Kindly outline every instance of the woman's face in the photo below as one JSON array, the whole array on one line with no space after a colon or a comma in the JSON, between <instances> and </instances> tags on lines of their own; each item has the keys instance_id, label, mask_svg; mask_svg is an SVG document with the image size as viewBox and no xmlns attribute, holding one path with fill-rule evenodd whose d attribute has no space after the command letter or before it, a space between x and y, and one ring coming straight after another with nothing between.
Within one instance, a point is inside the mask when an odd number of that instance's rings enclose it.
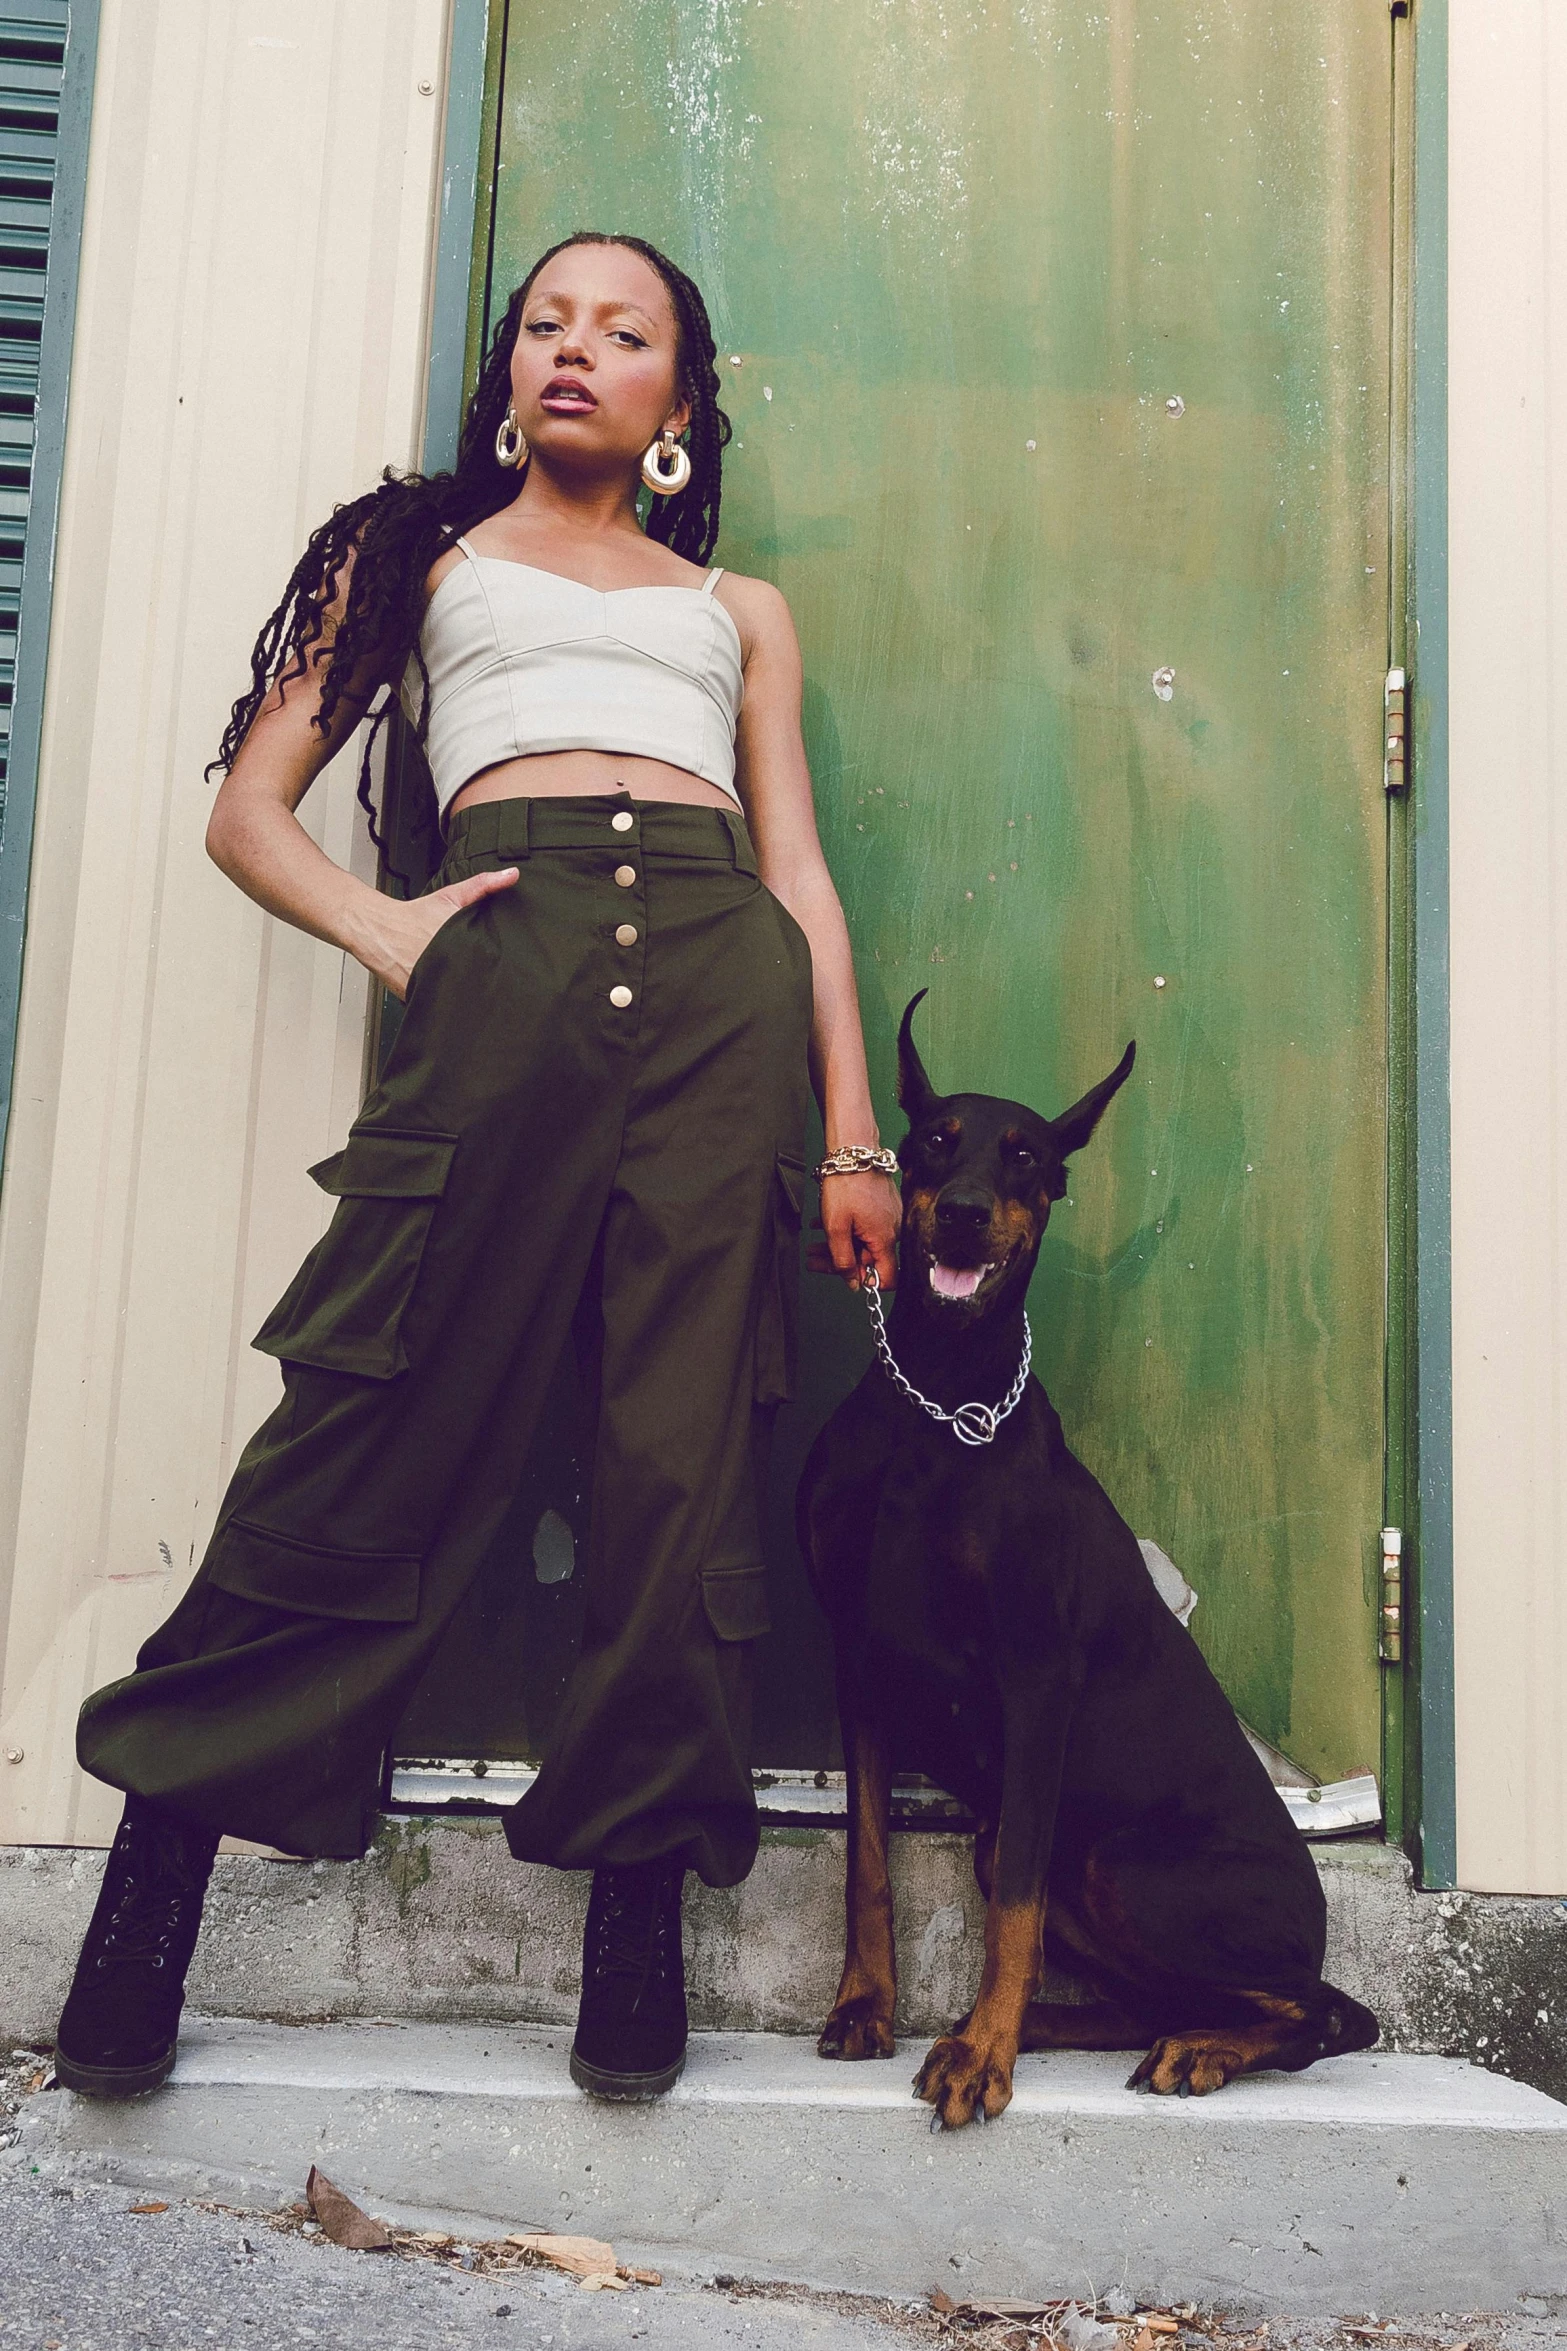
<instances>
[{"instance_id":1,"label":"woman's face","mask_svg":"<svg viewBox=\"0 0 1567 2351\"><path fill-rule=\"evenodd\" d=\"M578 462L596 472L639 465L644 452L667 426L678 434L689 419L689 404L680 394L676 323L669 292L659 274L637 253L619 246L579 245L566 248L546 264L527 296L511 366L513 403L518 423L529 444L554 461Z\"/></svg>"}]
</instances>

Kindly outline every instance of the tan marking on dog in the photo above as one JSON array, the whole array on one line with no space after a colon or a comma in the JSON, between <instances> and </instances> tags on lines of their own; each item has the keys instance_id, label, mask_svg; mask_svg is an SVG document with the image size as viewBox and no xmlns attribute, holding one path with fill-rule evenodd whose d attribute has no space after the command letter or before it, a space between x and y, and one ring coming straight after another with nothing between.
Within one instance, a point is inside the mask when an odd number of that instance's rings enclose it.
<instances>
[{"instance_id":1,"label":"tan marking on dog","mask_svg":"<svg viewBox=\"0 0 1567 2351\"><path fill-rule=\"evenodd\" d=\"M1015 1251L1025 1251L1034 1247L1039 1235L1037 1213L1028 1203L1021 1201L998 1202L991 1219L992 1246L996 1263Z\"/></svg>"},{"instance_id":2,"label":"tan marking on dog","mask_svg":"<svg viewBox=\"0 0 1567 2351\"><path fill-rule=\"evenodd\" d=\"M1179 2094L1183 2083L1190 2095L1208 2095L1243 2073L1266 2069L1289 2048L1299 2029L1299 2023L1282 2018L1252 2026L1227 2026L1167 2034L1156 2041L1131 2077L1129 2087L1146 2086L1159 2095Z\"/></svg>"},{"instance_id":3,"label":"tan marking on dog","mask_svg":"<svg viewBox=\"0 0 1567 2351\"><path fill-rule=\"evenodd\" d=\"M1025 2013L1040 1980L1045 1906L1043 1890L1036 1900L1006 1903L992 1899L987 1906L984 1967L977 1997L960 2030L941 2037L930 2049L915 2083L916 2095L935 2108L945 2128L960 2128L980 2115L993 2120L1011 2101L1013 2070L1020 2045Z\"/></svg>"},{"instance_id":4,"label":"tan marking on dog","mask_svg":"<svg viewBox=\"0 0 1567 2351\"><path fill-rule=\"evenodd\" d=\"M904 1193L903 1216L905 1230L912 1233L928 1256L933 1256L935 1247L935 1214L936 1188L918 1186Z\"/></svg>"},{"instance_id":5,"label":"tan marking on dog","mask_svg":"<svg viewBox=\"0 0 1567 2351\"><path fill-rule=\"evenodd\" d=\"M892 1764L881 1727L861 1720L845 1721L845 1745L851 1794L846 1881L846 1944L843 1970L835 2002L817 2043L819 2055L850 2060L890 2056L895 2053L896 1958L892 1896L888 1860Z\"/></svg>"}]
</instances>

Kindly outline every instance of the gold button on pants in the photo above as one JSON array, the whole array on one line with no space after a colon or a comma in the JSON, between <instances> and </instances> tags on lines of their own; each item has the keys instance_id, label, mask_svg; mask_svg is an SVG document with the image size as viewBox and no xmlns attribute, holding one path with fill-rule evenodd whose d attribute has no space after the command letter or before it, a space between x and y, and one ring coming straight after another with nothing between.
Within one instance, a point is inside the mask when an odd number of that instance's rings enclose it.
<instances>
[{"instance_id":1,"label":"gold button on pants","mask_svg":"<svg viewBox=\"0 0 1567 2351\"><path fill-rule=\"evenodd\" d=\"M636 869L629 865L621 865L615 869L614 880L621 887L625 888L633 886L637 879Z\"/></svg>"},{"instance_id":2,"label":"gold button on pants","mask_svg":"<svg viewBox=\"0 0 1567 2351\"><path fill-rule=\"evenodd\" d=\"M618 1008L624 1009L633 1002L633 990L623 985L617 985L609 991L609 1001Z\"/></svg>"},{"instance_id":3,"label":"gold button on pants","mask_svg":"<svg viewBox=\"0 0 1567 2351\"><path fill-rule=\"evenodd\" d=\"M628 947L636 944L639 935L635 924L625 923L618 926L615 933L616 943L622 947Z\"/></svg>"},{"instance_id":4,"label":"gold button on pants","mask_svg":"<svg viewBox=\"0 0 1567 2351\"><path fill-rule=\"evenodd\" d=\"M623 832L631 830L634 823L634 816L629 811L619 811L612 816L611 823L613 829Z\"/></svg>"}]
</instances>

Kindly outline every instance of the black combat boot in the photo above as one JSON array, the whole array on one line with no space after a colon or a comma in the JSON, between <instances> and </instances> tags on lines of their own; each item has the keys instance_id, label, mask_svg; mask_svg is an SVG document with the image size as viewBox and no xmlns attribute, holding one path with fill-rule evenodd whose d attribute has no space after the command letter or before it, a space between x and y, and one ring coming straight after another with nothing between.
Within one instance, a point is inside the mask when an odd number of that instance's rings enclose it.
<instances>
[{"instance_id":1,"label":"black combat boot","mask_svg":"<svg viewBox=\"0 0 1567 2351\"><path fill-rule=\"evenodd\" d=\"M584 1937L582 1994L569 2071L579 2086L599 2098L627 2101L653 2099L671 2088L682 2070L686 2053L687 2025L681 1922L684 1865L658 1861L633 1866L597 1868L594 1874Z\"/></svg>"},{"instance_id":2,"label":"black combat boot","mask_svg":"<svg viewBox=\"0 0 1567 2351\"><path fill-rule=\"evenodd\" d=\"M105 2099L134 2098L157 2088L173 2070L186 1975L193 1954L218 1836L134 1796L128 1797L59 2027L54 2062L58 2083L82 2095Z\"/></svg>"}]
</instances>

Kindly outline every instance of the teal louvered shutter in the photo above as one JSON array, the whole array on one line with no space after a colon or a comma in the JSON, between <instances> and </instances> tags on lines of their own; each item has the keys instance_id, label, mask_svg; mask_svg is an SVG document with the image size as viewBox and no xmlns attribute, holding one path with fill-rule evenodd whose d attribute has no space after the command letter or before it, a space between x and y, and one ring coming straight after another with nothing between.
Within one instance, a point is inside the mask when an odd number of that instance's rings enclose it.
<instances>
[{"instance_id":1,"label":"teal louvered shutter","mask_svg":"<svg viewBox=\"0 0 1567 2351\"><path fill-rule=\"evenodd\" d=\"M0 9L0 829L4 826L22 577L31 494L37 396L68 10L67 0L12 0Z\"/></svg>"},{"instance_id":2,"label":"teal louvered shutter","mask_svg":"<svg viewBox=\"0 0 1567 2351\"><path fill-rule=\"evenodd\" d=\"M0 0L0 1151L10 1102L53 574L98 20L98 0Z\"/></svg>"}]
</instances>

